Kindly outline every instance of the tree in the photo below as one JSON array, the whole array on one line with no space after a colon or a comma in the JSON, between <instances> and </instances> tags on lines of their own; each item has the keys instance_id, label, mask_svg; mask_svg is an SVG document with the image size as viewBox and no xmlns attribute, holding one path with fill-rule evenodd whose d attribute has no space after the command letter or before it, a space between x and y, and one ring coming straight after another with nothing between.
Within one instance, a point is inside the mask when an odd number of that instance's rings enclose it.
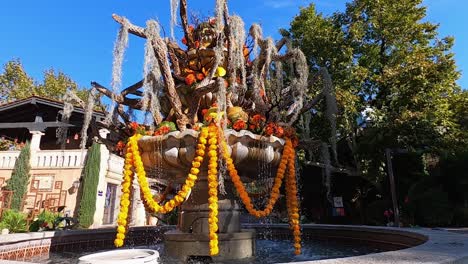
<instances>
[{"instance_id":1,"label":"tree","mask_svg":"<svg viewBox=\"0 0 468 264\"><path fill-rule=\"evenodd\" d=\"M15 100L20 98L24 98L30 95L32 90L35 86L34 80L25 72L21 62L17 59L7 62L4 66L4 72L0 76L0 102L7 102Z\"/></svg>"},{"instance_id":2,"label":"tree","mask_svg":"<svg viewBox=\"0 0 468 264\"><path fill-rule=\"evenodd\" d=\"M300 14L292 21L290 31L294 44L299 46L304 51L312 68L326 67L332 75L337 93L337 100L343 117L339 119L340 135L349 139L350 145L357 156L356 161L363 161L361 170L375 176L381 174L384 148L426 149L436 150L446 147L459 131L451 104L451 97L460 90L456 83L459 76L451 50L454 40L450 37L440 39L437 32L438 26L424 21L426 14L426 8L421 6L422 0L404 0L400 1L382 0L378 1L364 0L355 0L347 4L346 10L327 17L317 14L313 5L301 10ZM365 109L370 110L371 122L367 122L364 131L356 121Z\"/></svg>"},{"instance_id":3,"label":"tree","mask_svg":"<svg viewBox=\"0 0 468 264\"><path fill-rule=\"evenodd\" d=\"M30 169L30 145L29 140L22 149L15 163L12 173L11 178L7 182L6 189L14 192L11 199L11 209L19 211L21 209L22 203L27 192L29 183L30 175L29 173Z\"/></svg>"},{"instance_id":4,"label":"tree","mask_svg":"<svg viewBox=\"0 0 468 264\"><path fill-rule=\"evenodd\" d=\"M86 101L88 96L88 92L86 89L78 87L77 83L64 73L60 71L56 72L52 67L44 72L43 82L39 83L36 81L26 73L20 60L16 59L6 63L3 68L4 72L0 74L0 103L13 101L35 95L57 100L62 100L67 90L73 91L81 100Z\"/></svg>"},{"instance_id":5,"label":"tree","mask_svg":"<svg viewBox=\"0 0 468 264\"><path fill-rule=\"evenodd\" d=\"M83 175L83 186L82 195L79 206L78 221L81 226L87 228L93 224L94 220L94 215L96 208L97 187L99 182L100 162L101 159L100 154L100 144L94 143L88 151L88 155L86 160L86 164L84 168Z\"/></svg>"}]
</instances>

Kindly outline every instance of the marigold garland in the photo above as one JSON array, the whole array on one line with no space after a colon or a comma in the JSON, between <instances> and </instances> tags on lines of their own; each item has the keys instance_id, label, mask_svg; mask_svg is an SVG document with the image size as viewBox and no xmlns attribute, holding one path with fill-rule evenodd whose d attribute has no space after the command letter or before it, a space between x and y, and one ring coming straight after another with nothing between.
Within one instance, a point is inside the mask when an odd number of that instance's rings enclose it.
<instances>
[{"instance_id":1,"label":"marigold garland","mask_svg":"<svg viewBox=\"0 0 468 264\"><path fill-rule=\"evenodd\" d=\"M127 153L126 156L124 166L122 184L121 183L122 189L122 194L120 198L120 211L117 218L117 232L116 237L113 244L117 247L123 247L125 238L128 228L128 224L130 221L129 213L130 200L132 196L131 186L133 181L134 175L132 170L133 156L131 153ZM130 142L127 146L128 147L130 146Z\"/></svg>"},{"instance_id":2,"label":"marigold garland","mask_svg":"<svg viewBox=\"0 0 468 264\"><path fill-rule=\"evenodd\" d=\"M209 217L208 221L209 225L209 234L210 242L209 240L210 255L213 256L219 254L218 241L218 237L217 233L218 229L218 172L217 168L218 164L218 128L213 122L209 127L209 149L208 154L209 158L208 169L208 187L209 197L208 201L209 207Z\"/></svg>"},{"instance_id":3,"label":"marigold garland","mask_svg":"<svg viewBox=\"0 0 468 264\"><path fill-rule=\"evenodd\" d=\"M268 216L271 212L279 197L280 192L280 188L286 171L286 168L292 148L290 140L286 140L285 146L278 170L275 178L270 197L267 204L263 210L256 210L253 205L249 196L245 188L243 183L240 178L235 167L232 159L228 151L227 144L224 139L222 143L224 158L226 162L229 174L234 185L241 199L245 205L249 213L259 218Z\"/></svg>"},{"instance_id":4,"label":"marigold garland","mask_svg":"<svg viewBox=\"0 0 468 264\"><path fill-rule=\"evenodd\" d=\"M257 217L258 218L268 216L272 210L279 197L279 192L286 170L288 170L287 185L287 204L291 227L293 229L295 253L297 255L301 253L299 216L299 212L297 198L297 188L295 176L295 153L292 142L288 137L285 141L285 145L282 156L274 182L270 198L264 210L257 210L254 208L250 198L236 170L228 150L226 141L222 138L223 155L225 159L231 179L240 197L249 213Z\"/></svg>"},{"instance_id":5,"label":"marigold garland","mask_svg":"<svg viewBox=\"0 0 468 264\"><path fill-rule=\"evenodd\" d=\"M286 185L287 205L289 216L289 220L290 226L293 232L295 253L297 255L301 254L301 235L299 217L299 210L297 196L297 186L295 170L295 153L293 152L289 155L288 170L288 176L286 179Z\"/></svg>"},{"instance_id":6,"label":"marigold garland","mask_svg":"<svg viewBox=\"0 0 468 264\"><path fill-rule=\"evenodd\" d=\"M257 217L264 217L270 214L279 197L280 188L287 171L286 190L287 206L290 226L293 231L295 254L301 254L301 234L299 222L299 210L297 196L297 188L295 170L295 151L291 139L286 138L283 152L268 202L263 210L256 210L238 174L228 150L227 144L223 134L213 121L208 127L202 127L199 134L196 152L196 156L192 162L192 166L184 184L181 189L172 200L168 201L162 206L154 199L150 189L138 147L138 140L142 137L139 133L129 138L125 159L124 174L122 185L121 207L118 219L117 235L114 243L117 248L123 246L129 220L128 212L131 198L131 187L134 173L131 168L135 168L137 177L144 203L147 209L155 213L166 213L170 212L184 201L194 185L206 154L209 156L208 168L209 216L209 239L210 255L219 255L218 238L218 153L218 144L221 144L221 149L232 181L240 197L249 213ZM209 145L208 151L205 150L208 143Z\"/></svg>"}]
</instances>

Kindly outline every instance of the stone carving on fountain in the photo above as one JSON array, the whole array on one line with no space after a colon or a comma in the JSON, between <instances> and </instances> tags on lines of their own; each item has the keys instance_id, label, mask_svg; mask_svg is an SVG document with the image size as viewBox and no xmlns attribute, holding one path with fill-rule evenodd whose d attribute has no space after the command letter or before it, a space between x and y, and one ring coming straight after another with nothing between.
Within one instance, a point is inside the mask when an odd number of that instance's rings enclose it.
<instances>
[{"instance_id":1,"label":"stone carving on fountain","mask_svg":"<svg viewBox=\"0 0 468 264\"><path fill-rule=\"evenodd\" d=\"M209 256L208 198L207 169L206 159L200 169L200 173L189 197L182 205L179 214L177 230L168 231L164 236L166 254L173 257L185 259L191 256ZM195 149L197 142L198 132L193 130L186 130L182 132L177 131L158 137L143 137L139 142L142 160L149 177L163 176L155 174L157 165L165 170L164 177L175 182L180 182L184 180L190 169L191 162L195 156ZM238 132L226 129L225 134L231 155L241 176L246 182L254 180L258 174L258 160L270 164L274 175L281 158L284 140L271 136L267 137L254 134L250 131L242 130ZM219 242L220 253L215 259L219 260L251 257L255 251L255 235L253 230L242 230L240 226L240 207L233 191L232 183L225 177L226 194L219 194L218 210Z\"/></svg>"}]
</instances>

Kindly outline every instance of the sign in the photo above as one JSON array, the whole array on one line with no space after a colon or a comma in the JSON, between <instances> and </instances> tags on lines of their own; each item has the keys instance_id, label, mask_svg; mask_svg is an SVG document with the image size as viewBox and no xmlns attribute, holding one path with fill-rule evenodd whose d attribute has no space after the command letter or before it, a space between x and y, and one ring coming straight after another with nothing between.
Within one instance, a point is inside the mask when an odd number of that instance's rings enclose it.
<instances>
[{"instance_id":1,"label":"sign","mask_svg":"<svg viewBox=\"0 0 468 264\"><path fill-rule=\"evenodd\" d=\"M341 208L339 207L344 207L343 205L343 201L342 197L333 197L333 201L334 207Z\"/></svg>"}]
</instances>

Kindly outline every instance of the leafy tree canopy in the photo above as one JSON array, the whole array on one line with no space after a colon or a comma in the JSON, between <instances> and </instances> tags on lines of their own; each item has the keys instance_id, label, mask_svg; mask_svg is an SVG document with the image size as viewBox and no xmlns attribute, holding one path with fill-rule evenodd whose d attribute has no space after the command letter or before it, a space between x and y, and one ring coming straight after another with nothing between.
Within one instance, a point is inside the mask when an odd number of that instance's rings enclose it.
<instances>
[{"instance_id":1,"label":"leafy tree canopy","mask_svg":"<svg viewBox=\"0 0 468 264\"><path fill-rule=\"evenodd\" d=\"M3 103L25 98L31 96L32 94L52 99L61 100L68 89L76 93L82 100L86 101L87 95L88 93L86 89L81 88L67 75L60 71L56 72L52 67L44 72L42 84L35 80L26 73L20 60L17 58L6 63L3 67L3 71L0 75L0 103Z\"/></svg>"},{"instance_id":2,"label":"leafy tree canopy","mask_svg":"<svg viewBox=\"0 0 468 264\"><path fill-rule=\"evenodd\" d=\"M422 0L354 0L347 3L345 11L326 16L317 12L313 4L301 10L291 23L289 33L294 44L302 49L306 55L312 70L316 71L321 67L326 67L332 76L340 112L338 120L338 132L341 137L346 139L355 154L355 160L364 161L363 171L370 167L380 167L383 160L377 161L378 153L382 154L385 148L397 148L435 150L447 150L461 142L466 143L466 130L467 96L455 82L461 76L457 69L452 50L454 37L438 37L438 25L425 21L426 9L422 4ZM368 121L363 128L362 119L364 110L368 110ZM311 130L323 129L324 125L311 123Z\"/></svg>"}]
</instances>

